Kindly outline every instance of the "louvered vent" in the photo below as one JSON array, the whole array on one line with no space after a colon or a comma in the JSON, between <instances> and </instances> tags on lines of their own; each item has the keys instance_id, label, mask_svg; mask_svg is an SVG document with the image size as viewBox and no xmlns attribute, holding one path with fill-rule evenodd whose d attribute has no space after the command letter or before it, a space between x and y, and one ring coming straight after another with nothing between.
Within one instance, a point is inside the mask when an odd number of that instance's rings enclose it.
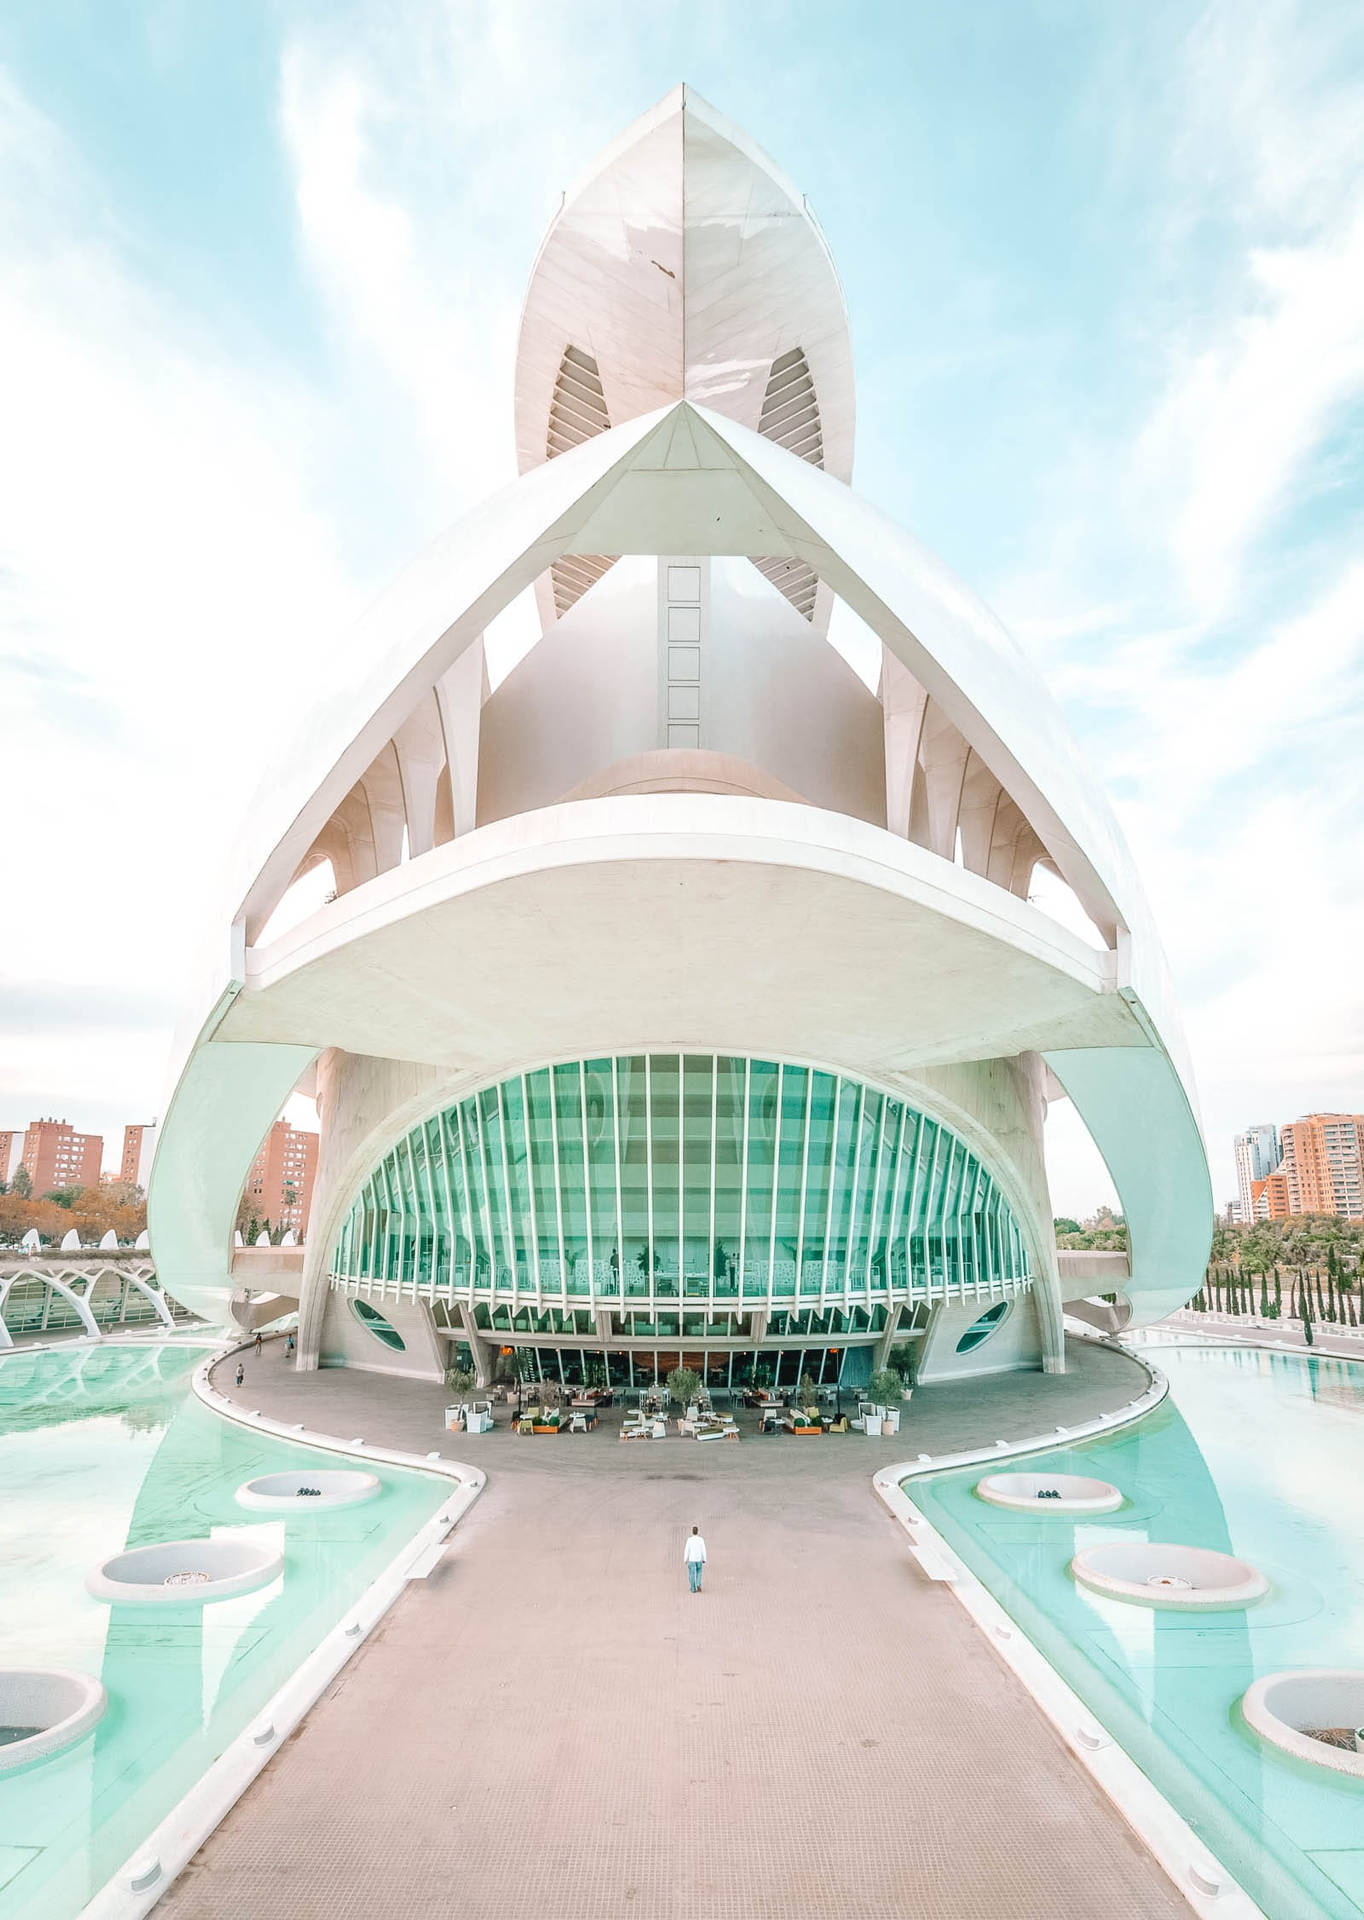
<instances>
[{"instance_id":1,"label":"louvered vent","mask_svg":"<svg viewBox=\"0 0 1364 1920\"><path fill-rule=\"evenodd\" d=\"M759 420L759 433L821 468L824 460L820 416L814 384L803 349L796 347L779 356L772 365ZM774 557L753 557L753 565L778 588L803 617L813 621L818 583L816 572L804 561L788 556Z\"/></svg>"},{"instance_id":2,"label":"louvered vent","mask_svg":"<svg viewBox=\"0 0 1364 1920\"><path fill-rule=\"evenodd\" d=\"M819 576L804 560L790 556L753 558L753 564L788 600L805 619L813 620Z\"/></svg>"},{"instance_id":3,"label":"louvered vent","mask_svg":"<svg viewBox=\"0 0 1364 1920\"><path fill-rule=\"evenodd\" d=\"M610 428L610 421L597 363L592 356L571 345L566 348L558 372L550 408L546 452L549 460ZM556 614L561 617L614 563L616 556L566 555L552 565L551 575Z\"/></svg>"},{"instance_id":4,"label":"louvered vent","mask_svg":"<svg viewBox=\"0 0 1364 1920\"><path fill-rule=\"evenodd\" d=\"M796 347L781 355L773 362L759 420L760 433L815 465L823 467L822 429L814 385L803 349Z\"/></svg>"},{"instance_id":5,"label":"louvered vent","mask_svg":"<svg viewBox=\"0 0 1364 1920\"><path fill-rule=\"evenodd\" d=\"M547 457L552 458L608 429L610 422L597 363L593 357L570 345L565 350L556 379L550 410L547 440Z\"/></svg>"}]
</instances>

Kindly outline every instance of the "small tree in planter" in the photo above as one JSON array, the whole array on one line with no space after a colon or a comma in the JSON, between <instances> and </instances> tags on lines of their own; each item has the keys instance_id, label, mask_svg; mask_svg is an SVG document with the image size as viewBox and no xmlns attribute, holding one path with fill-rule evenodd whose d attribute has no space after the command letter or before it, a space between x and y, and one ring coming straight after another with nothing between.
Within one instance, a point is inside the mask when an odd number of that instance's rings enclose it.
<instances>
[{"instance_id":1,"label":"small tree in planter","mask_svg":"<svg viewBox=\"0 0 1364 1920\"><path fill-rule=\"evenodd\" d=\"M670 1394L683 1410L695 1401L701 1386L700 1376L692 1369L680 1366L675 1368L667 1375L666 1384Z\"/></svg>"},{"instance_id":2,"label":"small tree in planter","mask_svg":"<svg viewBox=\"0 0 1364 1920\"><path fill-rule=\"evenodd\" d=\"M476 1386L476 1376L473 1371L455 1366L448 1369L445 1376L445 1385L447 1390L456 1395L466 1395Z\"/></svg>"},{"instance_id":3,"label":"small tree in planter","mask_svg":"<svg viewBox=\"0 0 1364 1920\"><path fill-rule=\"evenodd\" d=\"M899 1373L887 1367L873 1373L868 1384L868 1398L877 1405L896 1406L900 1402L903 1391L903 1382Z\"/></svg>"},{"instance_id":4,"label":"small tree in planter","mask_svg":"<svg viewBox=\"0 0 1364 1920\"><path fill-rule=\"evenodd\" d=\"M817 1405L818 1397L818 1390L815 1382L810 1374L807 1372L801 1375L797 1394L798 1404L803 1408L813 1407Z\"/></svg>"}]
</instances>

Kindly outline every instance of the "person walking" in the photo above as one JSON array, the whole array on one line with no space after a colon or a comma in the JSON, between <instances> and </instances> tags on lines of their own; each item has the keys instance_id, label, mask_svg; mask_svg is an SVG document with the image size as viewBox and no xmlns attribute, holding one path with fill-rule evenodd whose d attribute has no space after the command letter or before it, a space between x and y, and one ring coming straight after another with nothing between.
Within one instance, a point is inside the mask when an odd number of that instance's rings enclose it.
<instances>
[{"instance_id":1,"label":"person walking","mask_svg":"<svg viewBox=\"0 0 1364 1920\"><path fill-rule=\"evenodd\" d=\"M242 1386L244 1379L244 1366L240 1361L236 1367L235 1383L237 1387Z\"/></svg>"},{"instance_id":2,"label":"person walking","mask_svg":"<svg viewBox=\"0 0 1364 1920\"><path fill-rule=\"evenodd\" d=\"M258 1357L262 1350L262 1337L261 1332L257 1329L254 1339L254 1351Z\"/></svg>"},{"instance_id":3,"label":"person walking","mask_svg":"<svg viewBox=\"0 0 1364 1920\"><path fill-rule=\"evenodd\" d=\"M292 1358L295 1351L295 1334L291 1331L288 1336L286 1346L286 1358Z\"/></svg>"},{"instance_id":4,"label":"person walking","mask_svg":"<svg viewBox=\"0 0 1364 1920\"><path fill-rule=\"evenodd\" d=\"M703 1570L707 1557L706 1545L698 1527L694 1525L685 1545L684 1558L687 1569L691 1592L695 1594L701 1592Z\"/></svg>"}]
</instances>

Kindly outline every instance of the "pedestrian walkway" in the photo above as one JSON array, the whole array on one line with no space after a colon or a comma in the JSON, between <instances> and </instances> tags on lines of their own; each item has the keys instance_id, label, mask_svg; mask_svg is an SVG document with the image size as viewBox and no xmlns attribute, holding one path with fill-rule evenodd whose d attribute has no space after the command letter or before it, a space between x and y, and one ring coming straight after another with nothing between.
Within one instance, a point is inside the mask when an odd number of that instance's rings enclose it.
<instances>
[{"instance_id":1,"label":"pedestrian walkway","mask_svg":"<svg viewBox=\"0 0 1364 1920\"><path fill-rule=\"evenodd\" d=\"M1188 1915L1186 1906L945 1588L923 1578L869 1483L896 1444L857 1438L619 1445L605 1434L527 1440L505 1432L441 1437L489 1471L489 1483L433 1577L414 1584L156 1909L169 1920L504 1919L509 1912L553 1915L556 1920L892 1920L1099 1920ZM434 1399L430 1391L354 1374L293 1375L271 1357L248 1369L248 1406L424 1451ZM1139 1393L1145 1376L1123 1355L1096 1348L1065 1381L1038 1381L1054 1424L1106 1393L1111 1405ZM681 1555L690 1525L700 1524L710 1554L703 1593L691 1596ZM1039 1415L1035 1390L997 1396L995 1424Z\"/></svg>"}]
</instances>

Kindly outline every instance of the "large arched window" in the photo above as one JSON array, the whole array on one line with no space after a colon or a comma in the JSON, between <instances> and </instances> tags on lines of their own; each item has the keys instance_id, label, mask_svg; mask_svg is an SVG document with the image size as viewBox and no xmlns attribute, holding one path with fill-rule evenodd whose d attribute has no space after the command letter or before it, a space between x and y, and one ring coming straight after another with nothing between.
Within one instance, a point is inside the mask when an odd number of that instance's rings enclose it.
<instances>
[{"instance_id":1,"label":"large arched window","mask_svg":"<svg viewBox=\"0 0 1364 1920\"><path fill-rule=\"evenodd\" d=\"M1030 1285L1029 1257L1016 1221L993 1175L957 1135L901 1099L863 1083L803 1065L723 1055L655 1054L566 1062L514 1077L462 1099L414 1128L385 1156L358 1193L333 1252L333 1277L358 1295L409 1284L428 1297L552 1296L567 1303L700 1300L738 1311L765 1304L827 1306L915 1299L994 1297Z\"/></svg>"}]
</instances>

